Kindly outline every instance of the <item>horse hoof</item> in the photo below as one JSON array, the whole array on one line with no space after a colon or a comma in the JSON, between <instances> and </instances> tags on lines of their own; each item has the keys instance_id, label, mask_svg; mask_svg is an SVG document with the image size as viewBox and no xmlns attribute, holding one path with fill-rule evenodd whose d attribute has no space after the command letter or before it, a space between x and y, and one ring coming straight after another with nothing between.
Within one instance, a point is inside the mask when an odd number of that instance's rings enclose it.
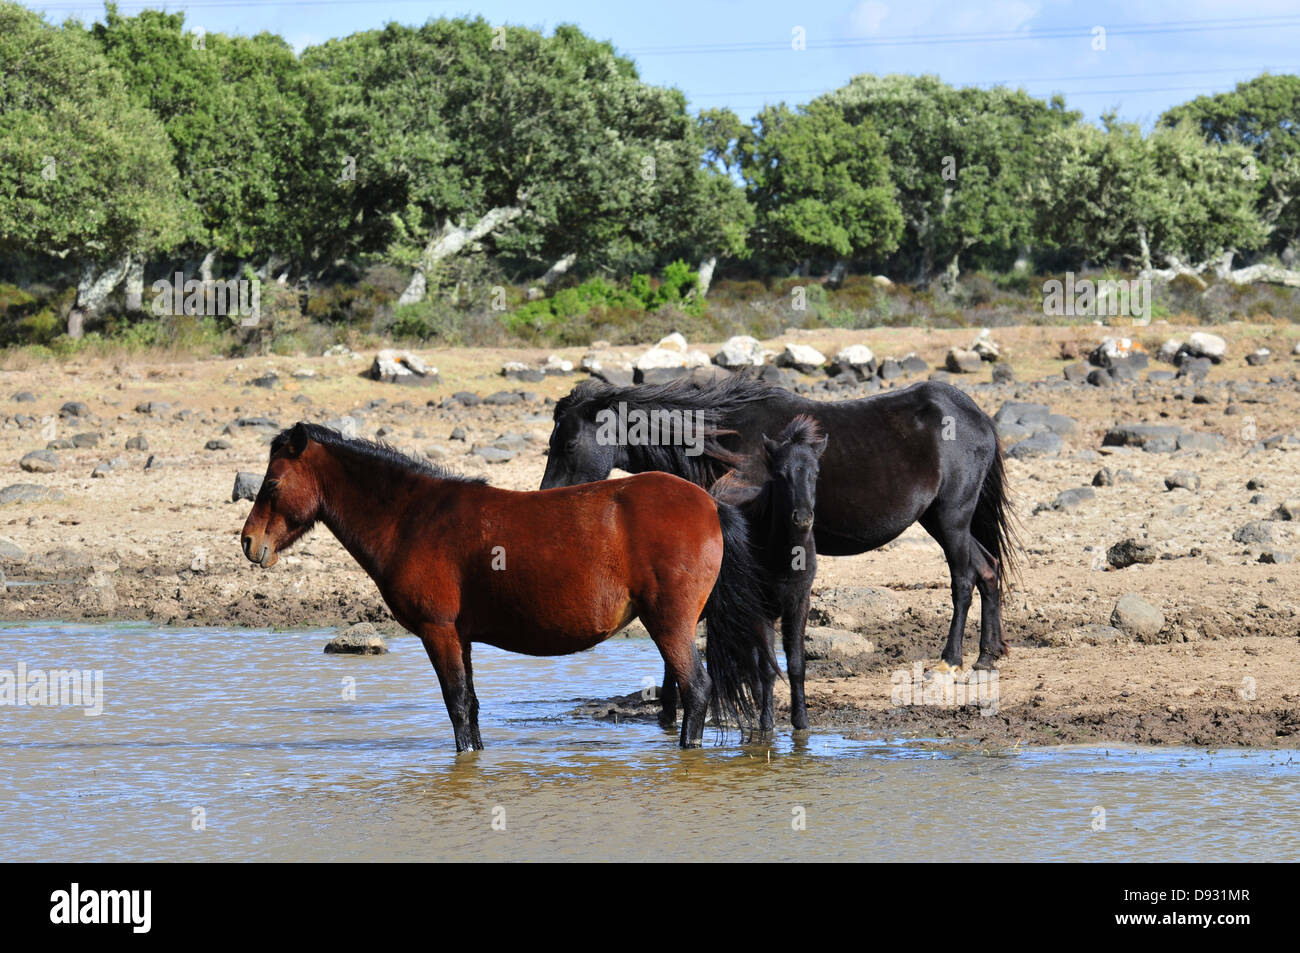
<instances>
[{"instance_id":1,"label":"horse hoof","mask_svg":"<svg viewBox=\"0 0 1300 953\"><path fill-rule=\"evenodd\" d=\"M933 667L933 672L939 674L960 674L962 670L961 664L953 666L941 659L938 664Z\"/></svg>"},{"instance_id":2,"label":"horse hoof","mask_svg":"<svg viewBox=\"0 0 1300 953\"><path fill-rule=\"evenodd\" d=\"M996 663L992 657L981 656L972 667L977 671L997 671Z\"/></svg>"}]
</instances>

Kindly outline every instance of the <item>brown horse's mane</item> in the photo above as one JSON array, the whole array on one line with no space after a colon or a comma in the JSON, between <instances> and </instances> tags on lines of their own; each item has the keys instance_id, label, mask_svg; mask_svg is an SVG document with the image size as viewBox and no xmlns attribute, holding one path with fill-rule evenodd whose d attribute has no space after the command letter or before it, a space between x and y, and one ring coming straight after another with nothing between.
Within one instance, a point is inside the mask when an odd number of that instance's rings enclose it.
<instances>
[{"instance_id":1,"label":"brown horse's mane","mask_svg":"<svg viewBox=\"0 0 1300 953\"><path fill-rule=\"evenodd\" d=\"M300 425L305 428L311 440L331 448L345 451L368 463L393 467L406 472L443 480L473 484L486 484L486 478L468 476L454 472L425 460L415 458L385 442L356 437L348 437L329 427L305 422ZM292 428L283 431L274 437L271 443L271 454L277 453L289 440Z\"/></svg>"}]
</instances>

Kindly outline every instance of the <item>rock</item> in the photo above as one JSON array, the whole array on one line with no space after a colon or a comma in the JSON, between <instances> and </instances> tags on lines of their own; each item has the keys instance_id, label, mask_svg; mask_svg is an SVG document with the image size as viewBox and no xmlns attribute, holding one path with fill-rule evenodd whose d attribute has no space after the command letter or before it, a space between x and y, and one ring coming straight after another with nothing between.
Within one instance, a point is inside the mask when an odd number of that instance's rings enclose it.
<instances>
[{"instance_id":1,"label":"rock","mask_svg":"<svg viewBox=\"0 0 1300 953\"><path fill-rule=\"evenodd\" d=\"M510 461L516 456L516 452L489 445L476 445L471 449L470 454L480 457L486 462L490 464L504 463Z\"/></svg>"},{"instance_id":2,"label":"rock","mask_svg":"<svg viewBox=\"0 0 1300 953\"><path fill-rule=\"evenodd\" d=\"M72 438L74 448L89 449L95 448L99 445L100 437L98 433L88 432L75 434Z\"/></svg>"},{"instance_id":3,"label":"rock","mask_svg":"<svg viewBox=\"0 0 1300 953\"><path fill-rule=\"evenodd\" d=\"M292 371L291 376L296 379L313 379L317 377L315 369L303 367L305 368L298 368Z\"/></svg>"},{"instance_id":4,"label":"rock","mask_svg":"<svg viewBox=\"0 0 1300 953\"><path fill-rule=\"evenodd\" d=\"M1147 448L1148 444L1154 444L1157 448L1171 452L1176 448L1178 439L1182 432L1180 427L1163 425L1127 424L1111 428L1103 437L1102 446L1122 446Z\"/></svg>"},{"instance_id":5,"label":"rock","mask_svg":"<svg viewBox=\"0 0 1300 953\"><path fill-rule=\"evenodd\" d=\"M28 557L28 553L20 546L10 539L4 537L0 537L0 558L6 561L19 562L25 562Z\"/></svg>"},{"instance_id":6,"label":"rock","mask_svg":"<svg viewBox=\"0 0 1300 953\"><path fill-rule=\"evenodd\" d=\"M1146 543L1141 543L1134 539L1128 538L1110 547L1107 551L1107 562L1116 569L1123 569L1138 563L1148 564L1156 562L1157 554L1154 546Z\"/></svg>"},{"instance_id":7,"label":"rock","mask_svg":"<svg viewBox=\"0 0 1300 953\"><path fill-rule=\"evenodd\" d=\"M408 352L402 352L392 349L385 349L378 352L367 375L373 380L406 385L436 385L440 380L437 369L427 365L419 358Z\"/></svg>"},{"instance_id":8,"label":"rock","mask_svg":"<svg viewBox=\"0 0 1300 953\"><path fill-rule=\"evenodd\" d=\"M509 361L502 366L500 374L505 377L523 382L539 383L547 376L543 370L533 368L521 362Z\"/></svg>"},{"instance_id":9,"label":"rock","mask_svg":"<svg viewBox=\"0 0 1300 953\"><path fill-rule=\"evenodd\" d=\"M838 663L853 672L861 671L871 663L876 648L869 639L850 631L822 626L808 626L805 635L805 658L810 661L829 661Z\"/></svg>"},{"instance_id":10,"label":"rock","mask_svg":"<svg viewBox=\"0 0 1300 953\"><path fill-rule=\"evenodd\" d=\"M1084 502L1095 499L1095 491L1090 487L1078 487L1065 490L1058 494L1052 506L1056 510L1065 510L1079 505Z\"/></svg>"},{"instance_id":11,"label":"rock","mask_svg":"<svg viewBox=\"0 0 1300 953\"><path fill-rule=\"evenodd\" d=\"M1267 544L1273 542L1273 529L1269 522L1258 520L1252 520L1239 528L1233 533L1232 540L1244 544Z\"/></svg>"},{"instance_id":12,"label":"rock","mask_svg":"<svg viewBox=\"0 0 1300 953\"><path fill-rule=\"evenodd\" d=\"M249 427L262 428L278 431L282 428L278 422L264 416L241 416L234 421L235 426L241 428Z\"/></svg>"},{"instance_id":13,"label":"rock","mask_svg":"<svg viewBox=\"0 0 1300 953\"><path fill-rule=\"evenodd\" d=\"M888 381L898 379L904 377L904 371L901 365L896 361L892 359L887 359L882 362L877 370L877 375L881 381Z\"/></svg>"},{"instance_id":14,"label":"rock","mask_svg":"<svg viewBox=\"0 0 1300 953\"><path fill-rule=\"evenodd\" d=\"M65 418L81 418L88 417L90 413L88 406L84 402L78 401L70 401L64 403L60 409L59 416Z\"/></svg>"},{"instance_id":15,"label":"rock","mask_svg":"<svg viewBox=\"0 0 1300 953\"><path fill-rule=\"evenodd\" d=\"M1009 447L1006 452L1007 456L1017 459L1049 455L1053 456L1059 453L1063 445L1061 437L1057 434L1048 431L1044 431L1033 435Z\"/></svg>"},{"instance_id":16,"label":"rock","mask_svg":"<svg viewBox=\"0 0 1300 953\"><path fill-rule=\"evenodd\" d=\"M614 387L632 387L636 382L636 372L617 368L607 367L602 369L589 371L592 376Z\"/></svg>"},{"instance_id":17,"label":"rock","mask_svg":"<svg viewBox=\"0 0 1300 953\"><path fill-rule=\"evenodd\" d=\"M247 381L252 386L268 389L272 389L278 386L279 382L278 374L271 372L267 374Z\"/></svg>"},{"instance_id":18,"label":"rock","mask_svg":"<svg viewBox=\"0 0 1300 953\"><path fill-rule=\"evenodd\" d=\"M1050 409L1046 404L1015 401L1008 401L1003 403L995 414L993 419L997 423L1007 422L1032 427L1043 424L1047 419L1050 413Z\"/></svg>"},{"instance_id":19,"label":"rock","mask_svg":"<svg viewBox=\"0 0 1300 953\"><path fill-rule=\"evenodd\" d=\"M483 403L492 406L508 406L523 403L523 395L517 392L499 391L489 395L483 399Z\"/></svg>"},{"instance_id":20,"label":"rock","mask_svg":"<svg viewBox=\"0 0 1300 953\"><path fill-rule=\"evenodd\" d=\"M887 289L891 288L895 285L887 276L881 275L876 275L872 277L872 283L877 287Z\"/></svg>"},{"instance_id":21,"label":"rock","mask_svg":"<svg viewBox=\"0 0 1300 953\"><path fill-rule=\"evenodd\" d=\"M1045 429L1062 436L1066 436L1075 432L1078 428L1077 422L1074 419L1062 414L1049 414L1044 423Z\"/></svg>"},{"instance_id":22,"label":"rock","mask_svg":"<svg viewBox=\"0 0 1300 953\"><path fill-rule=\"evenodd\" d=\"M1192 380L1202 380L1207 377L1212 367L1213 362L1207 358L1193 358L1185 358L1180 364L1176 378L1184 378Z\"/></svg>"},{"instance_id":23,"label":"rock","mask_svg":"<svg viewBox=\"0 0 1300 953\"><path fill-rule=\"evenodd\" d=\"M972 345L970 350L978 355L982 361L995 362L1000 358L1000 348L993 340L990 328L982 328Z\"/></svg>"},{"instance_id":24,"label":"rock","mask_svg":"<svg viewBox=\"0 0 1300 953\"><path fill-rule=\"evenodd\" d=\"M1113 386L1114 380L1110 371L1100 368L1095 368L1089 372L1086 378L1086 382L1090 385L1098 387L1108 387Z\"/></svg>"},{"instance_id":25,"label":"rock","mask_svg":"<svg viewBox=\"0 0 1300 953\"><path fill-rule=\"evenodd\" d=\"M1153 383L1158 383L1173 380L1177 377L1174 372L1162 370L1153 370L1148 372L1147 377L1147 381Z\"/></svg>"},{"instance_id":26,"label":"rock","mask_svg":"<svg viewBox=\"0 0 1300 953\"><path fill-rule=\"evenodd\" d=\"M731 369L749 366L761 366L765 363L766 353L760 342L756 338L746 335L739 335L728 338L711 360L719 366Z\"/></svg>"},{"instance_id":27,"label":"rock","mask_svg":"<svg viewBox=\"0 0 1300 953\"><path fill-rule=\"evenodd\" d=\"M20 467L27 472L44 473L52 473L58 471L59 461L57 454L49 450L35 450L24 455L20 460Z\"/></svg>"},{"instance_id":28,"label":"rock","mask_svg":"<svg viewBox=\"0 0 1300 953\"><path fill-rule=\"evenodd\" d=\"M36 398L35 394L29 391L21 391L12 395L12 400L19 403L34 402Z\"/></svg>"},{"instance_id":29,"label":"rock","mask_svg":"<svg viewBox=\"0 0 1300 953\"><path fill-rule=\"evenodd\" d=\"M1185 344L1180 340L1170 338L1159 349L1156 356L1159 361L1169 364L1175 364L1177 356Z\"/></svg>"},{"instance_id":30,"label":"rock","mask_svg":"<svg viewBox=\"0 0 1300 953\"><path fill-rule=\"evenodd\" d=\"M1258 562L1264 564L1288 564L1293 561L1293 557L1291 553L1275 550L1268 550L1259 555Z\"/></svg>"},{"instance_id":31,"label":"rock","mask_svg":"<svg viewBox=\"0 0 1300 953\"><path fill-rule=\"evenodd\" d=\"M1000 363L993 368L992 375L993 384L1007 384L1014 383L1016 379L1014 371L1010 364Z\"/></svg>"},{"instance_id":32,"label":"rock","mask_svg":"<svg viewBox=\"0 0 1300 953\"><path fill-rule=\"evenodd\" d=\"M1260 348L1246 356L1247 365L1254 366L1260 366L1268 363L1271 357L1271 351L1267 348Z\"/></svg>"},{"instance_id":33,"label":"rock","mask_svg":"<svg viewBox=\"0 0 1300 953\"><path fill-rule=\"evenodd\" d=\"M1135 370L1146 368L1147 358L1140 345L1128 338L1106 337L1089 355L1088 360L1092 365L1109 370L1124 366Z\"/></svg>"},{"instance_id":34,"label":"rock","mask_svg":"<svg viewBox=\"0 0 1300 953\"><path fill-rule=\"evenodd\" d=\"M684 353L688 350L688 343L684 336L678 332L671 332L655 344L656 348Z\"/></svg>"},{"instance_id":35,"label":"rock","mask_svg":"<svg viewBox=\"0 0 1300 953\"><path fill-rule=\"evenodd\" d=\"M1289 499L1282 502L1272 514L1272 519L1280 521L1300 521L1300 499Z\"/></svg>"},{"instance_id":36,"label":"rock","mask_svg":"<svg viewBox=\"0 0 1300 953\"><path fill-rule=\"evenodd\" d=\"M147 415L156 415L161 414L170 409L171 405L169 402L159 401L145 401L137 404L135 408L136 412Z\"/></svg>"},{"instance_id":37,"label":"rock","mask_svg":"<svg viewBox=\"0 0 1300 953\"><path fill-rule=\"evenodd\" d=\"M1130 635L1135 636L1145 641L1154 638L1165 625L1165 616L1159 609L1148 603L1139 596L1131 593L1120 597L1113 610L1110 620L1111 625Z\"/></svg>"},{"instance_id":38,"label":"rock","mask_svg":"<svg viewBox=\"0 0 1300 953\"><path fill-rule=\"evenodd\" d=\"M550 376L571 374L574 370L574 366L573 362L553 354L548 356L540 368L544 374Z\"/></svg>"},{"instance_id":39,"label":"rock","mask_svg":"<svg viewBox=\"0 0 1300 953\"><path fill-rule=\"evenodd\" d=\"M125 441L125 450L148 451L148 442L143 435L137 435Z\"/></svg>"},{"instance_id":40,"label":"rock","mask_svg":"<svg viewBox=\"0 0 1300 953\"><path fill-rule=\"evenodd\" d=\"M467 441L467 430L462 426L456 426L452 431L449 437L450 440L457 441Z\"/></svg>"},{"instance_id":41,"label":"rock","mask_svg":"<svg viewBox=\"0 0 1300 953\"><path fill-rule=\"evenodd\" d=\"M914 353L904 357L900 364L907 375L915 374L921 374L929 371L929 366L924 360Z\"/></svg>"},{"instance_id":42,"label":"rock","mask_svg":"<svg viewBox=\"0 0 1300 953\"><path fill-rule=\"evenodd\" d=\"M34 484L13 484L0 489L0 505L12 503L26 502L63 501L67 496L63 491Z\"/></svg>"},{"instance_id":43,"label":"rock","mask_svg":"<svg viewBox=\"0 0 1300 953\"><path fill-rule=\"evenodd\" d=\"M1265 477L1261 476L1256 476L1248 480L1246 484L1246 489L1251 490L1259 490L1267 488L1267 482Z\"/></svg>"},{"instance_id":44,"label":"rock","mask_svg":"<svg viewBox=\"0 0 1300 953\"><path fill-rule=\"evenodd\" d=\"M826 358L821 352L810 346L798 344L788 344L785 348L776 358L774 363L779 367L790 368L805 374L813 374L820 370L826 363Z\"/></svg>"},{"instance_id":45,"label":"rock","mask_svg":"<svg viewBox=\"0 0 1300 953\"><path fill-rule=\"evenodd\" d=\"M945 366L950 373L977 373L982 369L983 361L979 353L972 350L965 350L953 347L949 350L945 359Z\"/></svg>"},{"instance_id":46,"label":"rock","mask_svg":"<svg viewBox=\"0 0 1300 953\"><path fill-rule=\"evenodd\" d=\"M1177 488L1182 488L1195 491L1200 488L1201 482L1199 475L1187 470L1179 470L1164 478L1166 489L1171 491Z\"/></svg>"},{"instance_id":47,"label":"rock","mask_svg":"<svg viewBox=\"0 0 1300 953\"><path fill-rule=\"evenodd\" d=\"M239 471L236 475L231 497L231 502L242 500L255 500L263 481L263 475L251 472Z\"/></svg>"},{"instance_id":48,"label":"rock","mask_svg":"<svg viewBox=\"0 0 1300 953\"><path fill-rule=\"evenodd\" d=\"M229 449L233 446L230 442L224 439L211 439L205 445L205 449L210 451L225 450Z\"/></svg>"},{"instance_id":49,"label":"rock","mask_svg":"<svg viewBox=\"0 0 1300 953\"><path fill-rule=\"evenodd\" d=\"M1216 434L1200 432L1184 432L1178 435L1176 444L1178 450L1193 450L1216 451L1225 448L1226 442L1222 436Z\"/></svg>"},{"instance_id":50,"label":"rock","mask_svg":"<svg viewBox=\"0 0 1300 953\"><path fill-rule=\"evenodd\" d=\"M385 642L371 623L363 622L354 625L344 632L334 637L324 648L324 654L379 655L387 654L389 650Z\"/></svg>"},{"instance_id":51,"label":"rock","mask_svg":"<svg viewBox=\"0 0 1300 953\"><path fill-rule=\"evenodd\" d=\"M1213 334L1198 331L1191 334L1187 342L1181 349L1184 354L1188 354L1198 358L1206 358L1216 364L1221 362L1226 354L1227 346L1226 342L1223 338Z\"/></svg>"},{"instance_id":52,"label":"rock","mask_svg":"<svg viewBox=\"0 0 1300 953\"><path fill-rule=\"evenodd\" d=\"M1092 369L1086 363L1075 363L1066 366L1063 371L1064 378L1071 383L1083 383L1087 382Z\"/></svg>"},{"instance_id":53,"label":"rock","mask_svg":"<svg viewBox=\"0 0 1300 953\"><path fill-rule=\"evenodd\" d=\"M1106 487L1113 486L1115 482L1115 478L1114 473L1108 468L1104 467L1098 471L1094 475L1091 482L1094 487Z\"/></svg>"},{"instance_id":54,"label":"rock","mask_svg":"<svg viewBox=\"0 0 1300 953\"><path fill-rule=\"evenodd\" d=\"M835 375L850 374L860 381L864 381L875 374L877 366L876 358L870 348L863 345L852 345L841 348L832 358L830 372Z\"/></svg>"}]
</instances>

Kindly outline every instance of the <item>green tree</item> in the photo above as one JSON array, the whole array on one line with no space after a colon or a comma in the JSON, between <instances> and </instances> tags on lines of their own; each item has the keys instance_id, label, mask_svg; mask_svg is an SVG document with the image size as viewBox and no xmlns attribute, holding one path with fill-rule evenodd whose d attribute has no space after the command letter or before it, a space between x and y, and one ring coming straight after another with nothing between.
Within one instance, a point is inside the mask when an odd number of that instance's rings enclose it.
<instances>
[{"instance_id":1,"label":"green tree","mask_svg":"<svg viewBox=\"0 0 1300 953\"><path fill-rule=\"evenodd\" d=\"M942 272L949 281L957 279L962 257L970 254L997 255L1022 250L1032 242L1034 222L1028 199L1037 143L1051 131L1078 120L1078 113L1068 113L1059 97L1045 103L1020 90L955 88L933 76L863 75L820 99L837 108L851 124L870 123L883 138L905 223L899 264L924 284Z\"/></svg>"},{"instance_id":2,"label":"green tree","mask_svg":"<svg viewBox=\"0 0 1300 953\"><path fill-rule=\"evenodd\" d=\"M1257 206L1258 215L1270 234L1270 246L1293 257L1300 234L1300 77L1293 75L1264 75L1237 84L1235 91L1198 97L1190 102L1173 107L1161 116L1159 124L1167 129L1190 122L1208 142L1220 145L1239 145L1250 149L1250 156L1239 170L1244 177L1260 180L1261 186Z\"/></svg>"},{"instance_id":3,"label":"green tree","mask_svg":"<svg viewBox=\"0 0 1300 953\"><path fill-rule=\"evenodd\" d=\"M796 111L782 105L765 108L759 115L753 132L743 143L741 165L757 215L756 238L766 254L795 259L873 257L884 256L895 249L904 224L889 176L890 165L881 140L870 123L849 124L840 111L821 102Z\"/></svg>"},{"instance_id":4,"label":"green tree","mask_svg":"<svg viewBox=\"0 0 1300 953\"><path fill-rule=\"evenodd\" d=\"M79 338L84 318L95 313L129 270L133 259L173 247L184 237L190 209L179 187L170 143L156 116L132 101L122 78L77 22L56 28L16 3L0 2L0 247L76 260L81 268L77 301L68 317L68 334Z\"/></svg>"}]
</instances>

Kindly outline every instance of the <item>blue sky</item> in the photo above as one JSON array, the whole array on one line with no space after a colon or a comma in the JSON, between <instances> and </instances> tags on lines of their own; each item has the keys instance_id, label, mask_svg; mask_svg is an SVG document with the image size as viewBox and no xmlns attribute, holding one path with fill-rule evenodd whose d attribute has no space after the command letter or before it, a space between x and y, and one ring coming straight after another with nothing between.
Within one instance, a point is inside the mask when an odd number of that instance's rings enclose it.
<instances>
[{"instance_id":1,"label":"blue sky","mask_svg":"<svg viewBox=\"0 0 1300 953\"><path fill-rule=\"evenodd\" d=\"M345 0L265 2L258 0L173 0L169 3L119 3L125 14L147 6L187 11L187 24L212 31L254 33L264 29L281 34L297 48L395 20L416 25L431 17L477 14L490 21L552 30L558 23L572 23L635 59L644 80L683 89L694 109L727 105L747 120L767 102L802 103L860 73L933 73L956 85L1013 85L1043 97L1059 91L1091 120L1112 107L1124 118L1149 126L1165 108L1206 92L1222 91L1264 70L1300 73L1300 5L1294 0L1161 0L1155 1L1083 0L845 0L841 2L742 0L627 2L623 0L522 0L438 2ZM103 4L68 0L25 3L56 23L72 15L90 23L103 12ZM1094 49L1094 27L1105 28L1105 50ZM803 30L807 49L791 49L797 27Z\"/></svg>"}]
</instances>

